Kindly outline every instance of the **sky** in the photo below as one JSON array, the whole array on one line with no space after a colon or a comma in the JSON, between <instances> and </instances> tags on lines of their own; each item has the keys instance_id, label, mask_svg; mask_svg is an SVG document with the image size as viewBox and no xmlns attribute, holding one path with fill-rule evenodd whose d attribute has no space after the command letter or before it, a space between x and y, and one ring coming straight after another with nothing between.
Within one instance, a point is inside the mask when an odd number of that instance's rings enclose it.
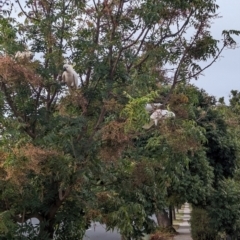
<instances>
[{"instance_id":1,"label":"sky","mask_svg":"<svg viewBox=\"0 0 240 240\"><path fill-rule=\"evenodd\" d=\"M225 98L225 101L227 104L229 97L231 89L240 91L240 36L236 36L235 39L239 47L233 50L227 49L222 53L222 57L215 62L211 67L204 71L204 75L199 77L198 81L193 81L191 82L200 88L205 89L207 93L214 96L218 98L223 97ZM236 30L240 30L240 0L216 0L219 7L218 11L221 18L216 19L212 25L211 30L212 35L217 38L221 40L221 34L222 30L228 30L232 29Z\"/></svg>"}]
</instances>

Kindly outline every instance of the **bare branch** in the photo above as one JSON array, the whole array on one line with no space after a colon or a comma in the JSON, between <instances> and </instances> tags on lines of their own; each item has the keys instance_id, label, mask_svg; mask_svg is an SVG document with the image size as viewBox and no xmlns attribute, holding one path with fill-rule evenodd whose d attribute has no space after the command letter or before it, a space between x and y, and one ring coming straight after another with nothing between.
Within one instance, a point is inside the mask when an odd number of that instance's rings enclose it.
<instances>
[{"instance_id":1,"label":"bare branch","mask_svg":"<svg viewBox=\"0 0 240 240\"><path fill-rule=\"evenodd\" d=\"M31 17L31 16L26 13L26 10L25 12L19 0L16 0L16 1L18 4L21 10L27 18L32 19L30 20L41 21L39 19Z\"/></svg>"},{"instance_id":2,"label":"bare branch","mask_svg":"<svg viewBox=\"0 0 240 240\"><path fill-rule=\"evenodd\" d=\"M139 21L135 28L135 29L132 30L131 34L127 37L121 40L124 41L122 42L128 41L138 30L139 25L140 27L141 19L139 19Z\"/></svg>"},{"instance_id":3,"label":"bare branch","mask_svg":"<svg viewBox=\"0 0 240 240\"><path fill-rule=\"evenodd\" d=\"M100 124L101 124L104 119L104 117L106 113L106 109L104 105L103 105L101 109L101 112L97 122L94 128L96 130L98 130Z\"/></svg>"},{"instance_id":4,"label":"bare branch","mask_svg":"<svg viewBox=\"0 0 240 240\"><path fill-rule=\"evenodd\" d=\"M130 44L122 48L124 50L125 50L131 47L137 43L144 33L146 29L148 30L146 32L143 38L144 40L146 36L150 29L146 27L144 27L141 32L135 40Z\"/></svg>"},{"instance_id":5,"label":"bare branch","mask_svg":"<svg viewBox=\"0 0 240 240\"><path fill-rule=\"evenodd\" d=\"M188 16L186 20L183 24L180 29L178 29L175 33L164 35L166 36L162 36L158 42L154 44L154 47L156 47L163 43L164 40L168 38L174 37L180 34L184 31L185 28L188 24L190 20L190 19L194 13L196 11L192 10ZM133 66L135 68L137 68L147 60L149 56L149 54L147 54L139 63ZM168 26L169 27L172 23L173 22L169 21ZM132 64L131 63L128 67L129 70L132 66ZM140 46L141 47L141 46L144 42L144 38L143 37L142 42ZM140 47L138 50L138 54L139 52L141 48ZM149 28L148 31L150 30ZM147 36L146 34L145 37Z\"/></svg>"},{"instance_id":6,"label":"bare branch","mask_svg":"<svg viewBox=\"0 0 240 240\"><path fill-rule=\"evenodd\" d=\"M226 46L225 44L224 44L218 53L212 61L207 65L196 73L192 75L185 79L188 80L194 78L200 74L205 70L211 66L212 66L213 63L216 62L216 61L219 57Z\"/></svg>"},{"instance_id":7,"label":"bare branch","mask_svg":"<svg viewBox=\"0 0 240 240\"><path fill-rule=\"evenodd\" d=\"M64 201L69 195L71 191L71 187L70 186L65 190L64 191L61 189L59 189L59 199L60 201Z\"/></svg>"}]
</instances>

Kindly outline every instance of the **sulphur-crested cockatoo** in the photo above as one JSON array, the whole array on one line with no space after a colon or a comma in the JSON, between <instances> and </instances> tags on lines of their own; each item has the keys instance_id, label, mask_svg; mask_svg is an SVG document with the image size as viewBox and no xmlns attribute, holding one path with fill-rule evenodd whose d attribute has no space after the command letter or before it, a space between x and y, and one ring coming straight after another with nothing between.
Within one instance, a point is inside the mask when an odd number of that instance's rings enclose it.
<instances>
[{"instance_id":1,"label":"sulphur-crested cockatoo","mask_svg":"<svg viewBox=\"0 0 240 240\"><path fill-rule=\"evenodd\" d=\"M32 60L34 56L34 53L30 52L32 51L27 50L22 52L21 51L17 51L15 55L15 59L17 59L24 60L22 59Z\"/></svg>"},{"instance_id":2,"label":"sulphur-crested cockatoo","mask_svg":"<svg viewBox=\"0 0 240 240\"><path fill-rule=\"evenodd\" d=\"M145 110L149 112L153 112L152 111L157 109L163 104L159 103L147 103L145 107Z\"/></svg>"},{"instance_id":3,"label":"sulphur-crested cockatoo","mask_svg":"<svg viewBox=\"0 0 240 240\"><path fill-rule=\"evenodd\" d=\"M175 114L173 112L166 110L156 109L158 110L156 110L151 114L150 119L154 121L154 122L157 127L157 124L160 119L164 119L168 118L175 117Z\"/></svg>"},{"instance_id":4,"label":"sulphur-crested cockatoo","mask_svg":"<svg viewBox=\"0 0 240 240\"><path fill-rule=\"evenodd\" d=\"M67 84L68 88L70 89L75 88L73 89L77 89L78 85L78 75L73 68L72 65L66 64L64 64L63 67L64 73L63 71L62 77L62 81Z\"/></svg>"}]
</instances>

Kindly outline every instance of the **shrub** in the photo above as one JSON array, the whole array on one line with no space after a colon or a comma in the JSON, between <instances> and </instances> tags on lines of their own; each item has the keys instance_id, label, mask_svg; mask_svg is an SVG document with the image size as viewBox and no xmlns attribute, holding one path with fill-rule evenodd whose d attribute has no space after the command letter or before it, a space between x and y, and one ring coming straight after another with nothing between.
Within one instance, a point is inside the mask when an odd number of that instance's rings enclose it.
<instances>
[{"instance_id":1,"label":"shrub","mask_svg":"<svg viewBox=\"0 0 240 240\"><path fill-rule=\"evenodd\" d=\"M191 221L190 219L191 227L191 232L193 240L215 240L217 235L217 232L213 229L211 228L210 223L210 219L206 210L204 209L194 207L192 210L191 215Z\"/></svg>"},{"instance_id":2,"label":"shrub","mask_svg":"<svg viewBox=\"0 0 240 240\"><path fill-rule=\"evenodd\" d=\"M151 240L172 240L174 236L176 233L175 229L171 227L167 228L157 228L154 234L151 234L150 239Z\"/></svg>"}]
</instances>

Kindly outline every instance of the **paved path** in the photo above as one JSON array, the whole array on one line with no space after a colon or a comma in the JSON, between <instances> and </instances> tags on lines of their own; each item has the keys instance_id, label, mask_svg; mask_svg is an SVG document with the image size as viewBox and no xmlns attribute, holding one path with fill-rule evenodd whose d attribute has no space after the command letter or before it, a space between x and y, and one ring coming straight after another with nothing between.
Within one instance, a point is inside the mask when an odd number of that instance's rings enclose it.
<instances>
[{"instance_id":1,"label":"paved path","mask_svg":"<svg viewBox=\"0 0 240 240\"><path fill-rule=\"evenodd\" d=\"M189 221L190 219L190 215L191 209L190 211L189 204L187 203L185 203L179 212L183 213L183 215L182 216L178 215L177 218L178 220L182 220L181 224L180 222L179 224L179 228L177 229L178 235L177 234L174 238L174 240L192 240L191 233L190 225Z\"/></svg>"}]
</instances>

